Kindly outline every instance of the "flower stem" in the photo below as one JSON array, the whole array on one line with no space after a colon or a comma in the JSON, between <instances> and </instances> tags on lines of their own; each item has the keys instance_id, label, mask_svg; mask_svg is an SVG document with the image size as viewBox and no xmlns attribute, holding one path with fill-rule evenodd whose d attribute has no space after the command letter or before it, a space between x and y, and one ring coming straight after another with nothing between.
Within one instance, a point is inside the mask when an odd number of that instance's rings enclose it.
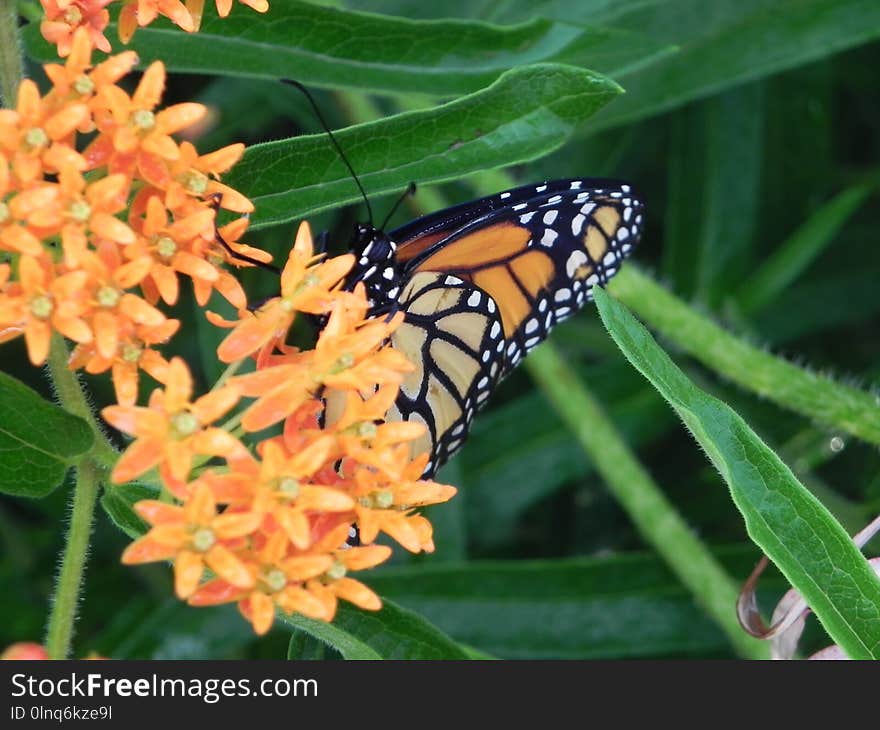
<instances>
[{"instance_id":1,"label":"flower stem","mask_svg":"<svg viewBox=\"0 0 880 730\"><path fill-rule=\"evenodd\" d=\"M56 333L53 336L48 363L50 378L61 406L68 412L81 418L88 423L94 434L94 444L89 455L95 462L105 468L112 468L118 458L118 454L109 441L95 418L92 408L88 402L80 381L76 374L67 367L69 353L64 338Z\"/></svg>"},{"instance_id":2,"label":"flower stem","mask_svg":"<svg viewBox=\"0 0 880 730\"><path fill-rule=\"evenodd\" d=\"M837 382L830 378L790 363L759 348L730 333L671 293L633 265L627 264L609 284L609 291L630 309L648 326L710 368L741 386L807 418L838 428L870 443L880 444L880 414L877 397L870 392Z\"/></svg>"},{"instance_id":3,"label":"flower stem","mask_svg":"<svg viewBox=\"0 0 880 730\"><path fill-rule=\"evenodd\" d=\"M245 358L235 361L228 365L211 389L212 392L217 390L225 384L241 367L245 363Z\"/></svg>"},{"instance_id":4,"label":"flower stem","mask_svg":"<svg viewBox=\"0 0 880 730\"><path fill-rule=\"evenodd\" d=\"M73 503L69 528L48 623L47 638L47 650L51 659L65 659L69 653L89 542L94 511L103 468L115 461L115 452L106 439L94 417L78 378L67 366L68 353L66 343L60 335L54 334L48 364L49 373L58 399L65 410L86 420L95 435L95 443L91 453L84 458L77 468L73 494Z\"/></svg>"},{"instance_id":5,"label":"flower stem","mask_svg":"<svg viewBox=\"0 0 880 730\"><path fill-rule=\"evenodd\" d=\"M57 581L48 625L46 645L50 659L64 659L68 658L83 577L99 483L99 469L87 457L78 468L73 497L73 505L60 572Z\"/></svg>"},{"instance_id":6,"label":"flower stem","mask_svg":"<svg viewBox=\"0 0 880 730\"><path fill-rule=\"evenodd\" d=\"M0 100L3 106L10 108L14 106L19 83L23 77L23 69L22 52L19 31L17 4L16 0L0 0Z\"/></svg>"}]
</instances>

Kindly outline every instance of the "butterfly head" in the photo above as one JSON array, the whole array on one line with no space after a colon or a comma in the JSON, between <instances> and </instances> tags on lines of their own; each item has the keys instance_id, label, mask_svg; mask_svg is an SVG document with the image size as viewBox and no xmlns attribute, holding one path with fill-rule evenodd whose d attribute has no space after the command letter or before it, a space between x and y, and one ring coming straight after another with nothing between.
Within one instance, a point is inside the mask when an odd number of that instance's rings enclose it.
<instances>
[{"instance_id":1,"label":"butterfly head","mask_svg":"<svg viewBox=\"0 0 880 730\"><path fill-rule=\"evenodd\" d=\"M385 232L367 223L356 223L354 233L354 242L352 248L358 258L348 278L349 286L354 286L358 281L363 283L373 310L383 311L393 308L400 293L402 275L395 259L397 245Z\"/></svg>"}]
</instances>

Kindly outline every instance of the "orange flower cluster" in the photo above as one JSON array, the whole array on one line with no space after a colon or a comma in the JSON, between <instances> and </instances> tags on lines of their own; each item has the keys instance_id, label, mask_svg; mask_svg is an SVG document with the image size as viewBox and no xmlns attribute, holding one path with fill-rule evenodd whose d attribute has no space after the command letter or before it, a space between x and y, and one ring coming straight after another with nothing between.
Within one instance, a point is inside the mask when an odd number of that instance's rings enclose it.
<instances>
[{"instance_id":1,"label":"orange flower cluster","mask_svg":"<svg viewBox=\"0 0 880 730\"><path fill-rule=\"evenodd\" d=\"M82 28L75 34L67 63L44 66L53 88L43 97L34 82L25 79L20 86L16 108L0 110L0 343L24 334L30 361L37 366L46 360L53 330L76 342L70 365L97 374L111 369L118 402L132 405L137 397L139 369L163 382L169 364L153 347L165 341L178 329L179 321L169 318L155 305L177 301L179 273L192 278L200 303L215 289L237 307L245 306L245 294L234 277L223 266L229 255L217 240L214 220L217 206L245 214L253 208L248 200L215 179L239 159L244 148L240 143L200 157L190 142L177 143L170 135L202 118L207 110L199 104L184 103L157 111L165 81L164 67L158 61L148 68L131 97L116 84L138 60L132 51L116 55L93 67L88 32ZM221 230L232 242L241 236L248 221L241 219ZM233 250L266 260L268 255L236 242ZM87 133L92 139L83 150L78 143Z\"/></svg>"},{"instance_id":2,"label":"orange flower cluster","mask_svg":"<svg viewBox=\"0 0 880 730\"><path fill-rule=\"evenodd\" d=\"M421 424L382 422L411 363L386 343L403 317L366 319L368 307L363 287L347 292L340 287L354 260L350 254L324 261L314 255L309 225L302 224L281 277L281 294L254 312L242 311L238 322L225 323L214 315L213 321L235 327L218 349L221 360L232 362L253 356L256 370L227 380L193 401L191 375L181 359L171 360L164 389L153 392L148 408L116 405L103 410L106 421L136 438L114 468L113 480L124 483L156 467L175 502L152 500L139 502L134 508L153 528L124 552L125 563L173 560L176 594L196 606L235 602L258 634L268 631L278 610L330 621L341 598L367 609L379 609L379 597L347 573L377 565L390 557L390 547L373 544L381 531L412 552L433 551L431 524L415 510L453 497L456 489L420 479L429 457L410 457L410 442L424 433ZM327 318L314 350L301 350L284 344L288 330L300 312ZM237 422L250 433L283 423L282 433L263 439L252 454L228 429ZM242 398L254 399L221 427L214 424L238 406ZM362 546L349 547L345 544L352 524L358 527ZM223 463L204 466L210 458Z\"/></svg>"},{"instance_id":3,"label":"orange flower cluster","mask_svg":"<svg viewBox=\"0 0 880 730\"><path fill-rule=\"evenodd\" d=\"M41 23L41 33L48 42L55 44L59 55L64 58L70 53L75 32L79 28L87 29L91 44L94 48L110 53L111 46L104 32L110 20L110 14L106 7L115 0L41 0L46 16ZM165 16L187 33L199 30L204 6L204 0L121 0L118 22L118 34L122 43L128 43L138 27L148 26L159 16ZM261 14L268 10L268 0L238 0ZM220 17L227 17L231 10L233 0L215 0L217 10Z\"/></svg>"}]
</instances>

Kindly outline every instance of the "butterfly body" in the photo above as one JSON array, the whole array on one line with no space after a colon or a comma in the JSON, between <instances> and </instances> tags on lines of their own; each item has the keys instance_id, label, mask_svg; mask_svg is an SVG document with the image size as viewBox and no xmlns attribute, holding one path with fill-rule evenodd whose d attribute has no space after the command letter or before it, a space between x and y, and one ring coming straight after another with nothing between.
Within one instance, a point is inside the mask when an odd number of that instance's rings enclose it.
<instances>
[{"instance_id":1,"label":"butterfly body","mask_svg":"<svg viewBox=\"0 0 880 730\"><path fill-rule=\"evenodd\" d=\"M374 315L400 310L405 314L404 322L392 337L392 343L414 363L416 369L403 381L396 404L388 418L425 423L427 436L414 446L414 454L428 449L432 455L425 475L431 475L463 444L475 414L503 377L510 373L531 349L544 340L554 325L570 317L592 298L592 286L605 284L638 242L643 225L643 205L628 183L602 179L571 179L524 186L425 216L386 234L369 226L359 225L355 250L358 260L348 283L364 282Z\"/></svg>"}]
</instances>

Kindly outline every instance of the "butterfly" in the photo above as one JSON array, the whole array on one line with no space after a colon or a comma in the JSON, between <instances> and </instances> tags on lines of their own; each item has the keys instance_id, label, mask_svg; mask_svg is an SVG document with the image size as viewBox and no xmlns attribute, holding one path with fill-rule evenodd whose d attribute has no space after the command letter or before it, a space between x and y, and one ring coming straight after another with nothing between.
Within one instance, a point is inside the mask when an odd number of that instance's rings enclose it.
<instances>
[{"instance_id":1,"label":"butterfly","mask_svg":"<svg viewBox=\"0 0 880 730\"><path fill-rule=\"evenodd\" d=\"M644 204L628 183L606 179L588 178L551 181L517 188L430 214L387 233L369 224L357 224L353 246L357 261L346 283L350 288L360 281L366 289L373 317L403 311L404 323L391 335L391 344L406 355L415 368L402 382L397 400L386 419L419 422L425 425L425 435L411 446L413 457L427 450L431 455L423 476L429 479L464 443L476 412L484 405L500 381L513 370L527 353L546 338L554 325L574 315L592 296L592 287L606 284L638 243L643 228Z\"/></svg>"}]
</instances>

